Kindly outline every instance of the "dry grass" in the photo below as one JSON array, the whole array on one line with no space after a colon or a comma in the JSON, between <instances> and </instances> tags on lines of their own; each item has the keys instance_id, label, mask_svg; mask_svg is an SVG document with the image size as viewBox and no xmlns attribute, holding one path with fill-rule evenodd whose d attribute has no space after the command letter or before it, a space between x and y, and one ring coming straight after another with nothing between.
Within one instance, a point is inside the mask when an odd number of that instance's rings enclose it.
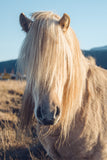
<instances>
[{"instance_id":1,"label":"dry grass","mask_svg":"<svg viewBox=\"0 0 107 160\"><path fill-rule=\"evenodd\" d=\"M33 123L29 130L25 131L22 132L20 129L20 110L22 103L23 96L24 90L26 83L25 81L14 81L11 80L7 81L0 81L0 160L37 160L39 159L44 160L48 160L51 158L47 157L45 152L38 140L36 133L36 121L34 118Z\"/></svg>"}]
</instances>

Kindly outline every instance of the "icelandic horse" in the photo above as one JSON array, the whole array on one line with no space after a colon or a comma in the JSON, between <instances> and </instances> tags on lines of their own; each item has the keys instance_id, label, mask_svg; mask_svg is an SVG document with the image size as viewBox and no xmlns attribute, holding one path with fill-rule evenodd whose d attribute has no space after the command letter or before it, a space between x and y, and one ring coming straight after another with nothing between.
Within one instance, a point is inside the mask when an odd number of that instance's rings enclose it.
<instances>
[{"instance_id":1,"label":"icelandic horse","mask_svg":"<svg viewBox=\"0 0 107 160\"><path fill-rule=\"evenodd\" d=\"M61 18L57 15L52 12L37 12L32 15L32 19L27 18L24 14L20 14L20 23L23 29L26 33L26 37L24 41L20 52L19 59L19 66L26 75L27 77L27 82L24 97L22 111L22 116L21 120L22 124L22 127L27 127L32 121L33 112L37 120L37 133L40 141L46 150L50 157L54 160L107 160L107 71L97 66L84 56L80 50L79 43L74 32L70 26L70 18L67 14L63 14Z\"/></svg>"}]
</instances>

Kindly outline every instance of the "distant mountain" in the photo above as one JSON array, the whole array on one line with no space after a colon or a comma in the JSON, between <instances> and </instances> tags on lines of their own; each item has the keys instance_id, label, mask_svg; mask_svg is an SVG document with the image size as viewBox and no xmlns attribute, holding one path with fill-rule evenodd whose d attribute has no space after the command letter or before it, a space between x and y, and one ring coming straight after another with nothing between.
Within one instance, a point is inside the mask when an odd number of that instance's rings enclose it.
<instances>
[{"instance_id":1,"label":"distant mountain","mask_svg":"<svg viewBox=\"0 0 107 160\"><path fill-rule=\"evenodd\" d=\"M16 67L17 63L15 62L17 62L16 58L15 60L11 60L2 62L0 62L0 73L4 73L4 71L8 73L14 72L15 74L16 72Z\"/></svg>"},{"instance_id":2,"label":"distant mountain","mask_svg":"<svg viewBox=\"0 0 107 160\"><path fill-rule=\"evenodd\" d=\"M100 47L96 47L91 49L91 51L105 51L106 50L107 52L107 46L104 46Z\"/></svg>"},{"instance_id":3,"label":"distant mountain","mask_svg":"<svg viewBox=\"0 0 107 160\"><path fill-rule=\"evenodd\" d=\"M91 56L95 58L96 60L96 64L101 67L107 69L107 46L102 46L104 47L99 47L93 48L90 50L83 50L84 55L87 57L87 56Z\"/></svg>"},{"instance_id":4,"label":"distant mountain","mask_svg":"<svg viewBox=\"0 0 107 160\"><path fill-rule=\"evenodd\" d=\"M102 67L103 68L107 69L107 46L102 46L104 47L99 47L93 48L89 50L82 50L84 55L87 57L87 56L91 56L95 58L96 59L96 63L97 65ZM3 73L4 71L4 69L7 73L11 73L13 70L15 74L16 73L17 63L17 59L13 60L12 60L1 62L0 63L0 73Z\"/></svg>"}]
</instances>

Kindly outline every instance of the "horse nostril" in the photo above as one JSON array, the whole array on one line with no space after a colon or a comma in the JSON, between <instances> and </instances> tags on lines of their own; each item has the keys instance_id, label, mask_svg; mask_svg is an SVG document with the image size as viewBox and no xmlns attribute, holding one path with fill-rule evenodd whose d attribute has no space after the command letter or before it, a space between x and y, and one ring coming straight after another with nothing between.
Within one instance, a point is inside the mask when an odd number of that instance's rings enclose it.
<instances>
[{"instance_id":1,"label":"horse nostril","mask_svg":"<svg viewBox=\"0 0 107 160\"><path fill-rule=\"evenodd\" d=\"M42 118L41 107L39 106L37 110L37 116L40 120Z\"/></svg>"},{"instance_id":2,"label":"horse nostril","mask_svg":"<svg viewBox=\"0 0 107 160\"><path fill-rule=\"evenodd\" d=\"M60 110L58 106L56 106L56 110L55 117L59 116L60 112Z\"/></svg>"}]
</instances>

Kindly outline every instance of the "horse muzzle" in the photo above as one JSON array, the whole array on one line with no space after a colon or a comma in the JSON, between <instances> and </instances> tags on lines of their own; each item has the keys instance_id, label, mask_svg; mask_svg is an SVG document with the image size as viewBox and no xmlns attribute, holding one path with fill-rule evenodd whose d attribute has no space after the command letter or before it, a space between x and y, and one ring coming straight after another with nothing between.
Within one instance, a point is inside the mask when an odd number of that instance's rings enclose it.
<instances>
[{"instance_id":1,"label":"horse muzzle","mask_svg":"<svg viewBox=\"0 0 107 160\"><path fill-rule=\"evenodd\" d=\"M60 108L57 106L55 107L53 111L50 112L49 110L45 109L43 109L43 106L38 106L36 115L37 115L38 122L43 125L53 125L57 123L60 118Z\"/></svg>"}]
</instances>

